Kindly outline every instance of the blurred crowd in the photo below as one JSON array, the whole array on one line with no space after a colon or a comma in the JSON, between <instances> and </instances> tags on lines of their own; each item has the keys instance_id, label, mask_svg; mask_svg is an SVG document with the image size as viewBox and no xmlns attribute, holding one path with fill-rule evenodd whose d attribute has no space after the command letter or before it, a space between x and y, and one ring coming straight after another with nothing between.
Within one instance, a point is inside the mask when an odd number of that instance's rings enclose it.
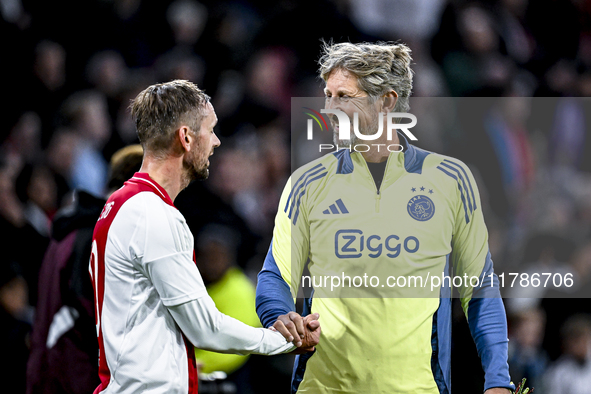
<instances>
[{"instance_id":1,"label":"blurred crowd","mask_svg":"<svg viewBox=\"0 0 591 394\"><path fill-rule=\"evenodd\" d=\"M0 266L0 350L9 356L10 366L0 372L13 385L11 393L25 392L26 366L38 298L39 271L52 235L52 221L58 210L71 205L73 189L104 199L109 188L109 160L118 149L138 142L128 110L129 100L150 84L183 78L195 82L210 95L219 120L216 131L223 143L211 160L211 179L190 185L175 201L195 235L198 264L209 287L223 298L225 280L231 280L250 297L270 241L280 193L292 170L290 135L291 97L321 97L323 85L316 74L321 39L339 41L402 40L413 49L415 80L410 111L418 116L419 147L460 158L472 168L479 185L497 273L573 273L575 284L571 288L503 289L509 317L510 359L513 379L528 378L531 385L555 394L588 392L591 380L591 303L586 289L591 282L591 132L591 2L587 0L323 0L308 1L116 0L56 1L0 0L0 21L4 100L0 128L0 228L3 256ZM285 356L262 360L256 357L231 364L226 372L234 384L227 392L276 393L278 384L288 388L292 358ZM454 319L453 387L461 393L483 385L477 355L460 312ZM443 113L430 123L427 112Z\"/></svg>"}]
</instances>

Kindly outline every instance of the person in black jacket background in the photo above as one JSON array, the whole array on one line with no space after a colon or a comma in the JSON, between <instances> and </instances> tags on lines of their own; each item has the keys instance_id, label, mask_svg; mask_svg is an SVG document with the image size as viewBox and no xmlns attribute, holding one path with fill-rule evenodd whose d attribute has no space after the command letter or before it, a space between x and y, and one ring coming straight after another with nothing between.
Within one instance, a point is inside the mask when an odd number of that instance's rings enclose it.
<instances>
[{"instance_id":1,"label":"person in black jacket background","mask_svg":"<svg viewBox=\"0 0 591 394\"><path fill-rule=\"evenodd\" d=\"M96 337L95 321L92 284L89 277L88 264L94 227L106 201L83 191L74 191L72 203L57 213L53 222L51 240L40 270L37 308L31 341L31 351L27 367L27 393L91 393L98 384L98 344ZM109 194L122 186L141 166L143 151L140 145L130 145L113 154L109 184Z\"/></svg>"}]
</instances>

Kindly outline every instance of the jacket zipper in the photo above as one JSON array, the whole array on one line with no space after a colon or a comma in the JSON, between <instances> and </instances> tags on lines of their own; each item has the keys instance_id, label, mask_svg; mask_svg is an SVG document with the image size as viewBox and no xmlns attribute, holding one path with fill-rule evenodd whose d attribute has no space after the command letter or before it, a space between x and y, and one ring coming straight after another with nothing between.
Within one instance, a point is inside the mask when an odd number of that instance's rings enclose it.
<instances>
[{"instance_id":1,"label":"jacket zipper","mask_svg":"<svg viewBox=\"0 0 591 394\"><path fill-rule=\"evenodd\" d=\"M376 191L376 195L375 200L376 200L375 209L375 213L379 213L380 208L380 204L381 194L379 189L378 189L374 179L369 170L369 167L366 161L366 167L369 173L371 180L373 181L374 187ZM386 167L382 176L382 180L381 185L383 185L386 178L386 174L388 169L390 157L393 155L391 154L390 154L387 159Z\"/></svg>"}]
</instances>

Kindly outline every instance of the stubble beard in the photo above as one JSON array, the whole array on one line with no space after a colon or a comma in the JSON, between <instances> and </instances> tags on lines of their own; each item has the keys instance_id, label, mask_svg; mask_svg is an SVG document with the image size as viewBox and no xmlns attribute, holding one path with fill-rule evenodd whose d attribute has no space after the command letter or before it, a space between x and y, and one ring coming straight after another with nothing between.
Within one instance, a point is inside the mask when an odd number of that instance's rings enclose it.
<instances>
[{"instance_id":1,"label":"stubble beard","mask_svg":"<svg viewBox=\"0 0 591 394\"><path fill-rule=\"evenodd\" d=\"M192 182L198 180L206 180L209 176L209 170L206 162L200 166L198 166L197 152L194 150L190 157L186 157L183 162L184 171L183 172L183 183L184 189Z\"/></svg>"},{"instance_id":2,"label":"stubble beard","mask_svg":"<svg viewBox=\"0 0 591 394\"><path fill-rule=\"evenodd\" d=\"M333 137L333 141L334 145L338 148L346 148L353 147L357 144L359 139L352 131L352 124L351 127L351 138L349 139L344 139L346 140L339 139L339 134L338 132L334 132Z\"/></svg>"}]
</instances>

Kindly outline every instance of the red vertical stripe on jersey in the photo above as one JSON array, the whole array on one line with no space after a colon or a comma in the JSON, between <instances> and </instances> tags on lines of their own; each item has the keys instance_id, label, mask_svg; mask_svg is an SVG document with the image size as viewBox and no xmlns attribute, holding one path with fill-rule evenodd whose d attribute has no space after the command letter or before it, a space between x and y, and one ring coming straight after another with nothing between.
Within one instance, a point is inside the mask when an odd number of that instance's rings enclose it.
<instances>
[{"instance_id":1,"label":"red vertical stripe on jersey","mask_svg":"<svg viewBox=\"0 0 591 394\"><path fill-rule=\"evenodd\" d=\"M101 326L102 311L104 296L105 271L104 256L109 228L118 211L123 203L140 191L137 187L131 187L127 185L120 189L111 196L105 205L95 227L93 235L93 244L90 263L91 278L95 294L95 322L97 325L97 332L99 344L99 377L101 381L100 385L95 389L94 394L99 393L106 389L110 382L110 378L111 374L105 358L105 352Z\"/></svg>"},{"instance_id":2,"label":"red vertical stripe on jersey","mask_svg":"<svg viewBox=\"0 0 591 394\"><path fill-rule=\"evenodd\" d=\"M183 333L183 337L187 352L188 365L189 387L188 394L198 394L198 375L194 347L188 340Z\"/></svg>"},{"instance_id":3,"label":"red vertical stripe on jersey","mask_svg":"<svg viewBox=\"0 0 591 394\"><path fill-rule=\"evenodd\" d=\"M186 338L184 334L183 335L185 345L187 350L187 354L189 366L189 394L198 394L198 374L195 355L194 347L190 341ZM196 265L196 255L193 249L193 260Z\"/></svg>"}]
</instances>

